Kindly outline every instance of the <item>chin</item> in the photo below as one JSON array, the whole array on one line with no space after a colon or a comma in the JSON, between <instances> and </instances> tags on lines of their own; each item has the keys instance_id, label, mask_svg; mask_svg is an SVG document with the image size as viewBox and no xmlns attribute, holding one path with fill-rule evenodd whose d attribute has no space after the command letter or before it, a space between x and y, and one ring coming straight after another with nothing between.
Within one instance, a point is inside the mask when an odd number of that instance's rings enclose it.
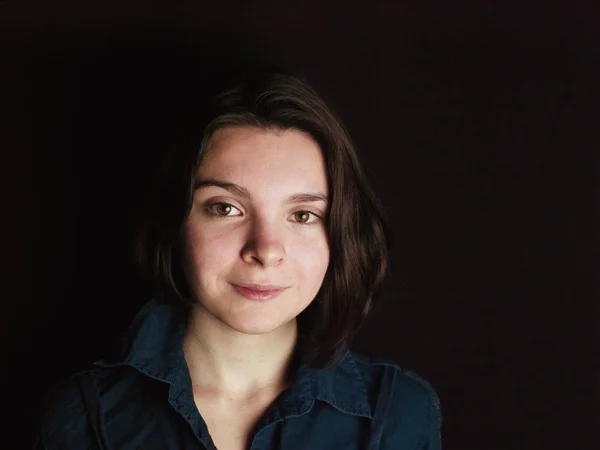
<instances>
[{"instance_id":1,"label":"chin","mask_svg":"<svg viewBox=\"0 0 600 450\"><path fill-rule=\"evenodd\" d=\"M281 331L285 328L290 326L292 321L278 322L266 319L254 318L254 320L225 321L226 324L240 333L251 335L261 335L268 334L277 330Z\"/></svg>"}]
</instances>

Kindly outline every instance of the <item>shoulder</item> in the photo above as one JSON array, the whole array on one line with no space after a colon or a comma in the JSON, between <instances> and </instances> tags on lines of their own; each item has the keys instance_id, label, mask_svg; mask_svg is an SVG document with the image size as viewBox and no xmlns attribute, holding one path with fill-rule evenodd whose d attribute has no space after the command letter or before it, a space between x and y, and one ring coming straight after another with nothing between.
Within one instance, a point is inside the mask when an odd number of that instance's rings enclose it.
<instances>
[{"instance_id":1,"label":"shoulder","mask_svg":"<svg viewBox=\"0 0 600 450\"><path fill-rule=\"evenodd\" d=\"M122 377L118 370L99 368L93 368L80 371L60 380L50 388L42 402L41 412L38 417L38 428L37 432L38 448L51 449L65 449L86 448L93 439L93 428L90 421L88 405L85 400L84 391L88 385L88 392L97 398L102 397L104 393L115 380Z\"/></svg>"},{"instance_id":2,"label":"shoulder","mask_svg":"<svg viewBox=\"0 0 600 450\"><path fill-rule=\"evenodd\" d=\"M431 384L413 372L402 368L394 362L386 359L361 354L354 352L350 353L355 362L369 394L376 394L382 390L389 394L395 394L418 403L423 402L432 402L439 404L438 396Z\"/></svg>"},{"instance_id":3,"label":"shoulder","mask_svg":"<svg viewBox=\"0 0 600 450\"><path fill-rule=\"evenodd\" d=\"M379 429L383 439L391 440L395 444L399 444L398 439L409 439L411 443L420 442L429 442L425 448L430 449L438 448L440 437L441 420L442 420L439 398L432 385L412 371L406 370L390 360L359 354L355 352L350 353L363 380L371 408L374 426Z\"/></svg>"},{"instance_id":4,"label":"shoulder","mask_svg":"<svg viewBox=\"0 0 600 450\"><path fill-rule=\"evenodd\" d=\"M81 434L85 432L85 426L87 418L87 413L82 393L81 382L82 378L88 375L91 371L85 370L71 375L67 378L63 378L49 389L42 403L42 409L39 418L38 430L39 438L47 449L56 448L60 445L66 448L75 448L68 446L69 442L80 442Z\"/></svg>"}]
</instances>

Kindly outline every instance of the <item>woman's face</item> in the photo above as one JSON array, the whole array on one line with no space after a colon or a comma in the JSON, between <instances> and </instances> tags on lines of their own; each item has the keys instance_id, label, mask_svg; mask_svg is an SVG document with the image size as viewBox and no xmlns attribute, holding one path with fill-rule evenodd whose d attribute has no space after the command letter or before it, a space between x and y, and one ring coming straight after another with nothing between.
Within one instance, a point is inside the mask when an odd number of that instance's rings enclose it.
<instances>
[{"instance_id":1,"label":"woman's face","mask_svg":"<svg viewBox=\"0 0 600 450\"><path fill-rule=\"evenodd\" d=\"M242 333L264 334L290 324L312 301L321 287L329 262L329 250L325 224L328 187L325 164L320 147L308 134L296 130L278 131L247 127L226 127L216 131L210 140L209 147L197 173L192 209L185 222L183 261L185 275L198 305L220 322ZM282 289L273 291L274 286Z\"/></svg>"}]
</instances>

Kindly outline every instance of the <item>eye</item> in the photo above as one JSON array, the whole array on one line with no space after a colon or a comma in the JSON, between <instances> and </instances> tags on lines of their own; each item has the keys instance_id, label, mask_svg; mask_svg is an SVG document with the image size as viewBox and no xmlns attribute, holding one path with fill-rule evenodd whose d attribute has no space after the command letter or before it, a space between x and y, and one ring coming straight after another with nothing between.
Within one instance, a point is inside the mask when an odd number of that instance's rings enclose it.
<instances>
[{"instance_id":1,"label":"eye","mask_svg":"<svg viewBox=\"0 0 600 450\"><path fill-rule=\"evenodd\" d=\"M319 217L315 214L309 211L298 211L292 214L293 218L294 216L295 221L301 224L305 224L309 225L314 223L318 221Z\"/></svg>"},{"instance_id":2,"label":"eye","mask_svg":"<svg viewBox=\"0 0 600 450\"><path fill-rule=\"evenodd\" d=\"M223 202L219 202L209 205L207 208L210 213L214 215L222 217L237 216L241 215L241 213L238 209L231 205ZM232 212L237 210L238 214L231 214Z\"/></svg>"}]
</instances>

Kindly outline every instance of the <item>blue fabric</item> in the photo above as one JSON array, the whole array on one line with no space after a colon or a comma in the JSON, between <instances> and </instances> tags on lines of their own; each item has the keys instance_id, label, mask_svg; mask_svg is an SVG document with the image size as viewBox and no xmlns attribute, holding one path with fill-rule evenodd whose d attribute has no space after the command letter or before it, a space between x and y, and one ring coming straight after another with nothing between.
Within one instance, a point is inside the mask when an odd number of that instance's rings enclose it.
<instances>
[{"instance_id":1,"label":"blue fabric","mask_svg":"<svg viewBox=\"0 0 600 450\"><path fill-rule=\"evenodd\" d=\"M35 449L60 450L97 448L97 436L82 396L81 377L91 372L96 382L102 435L112 450L139 449L215 449L205 423L194 403L190 378L182 348L186 319L183 310L154 299L143 307L134 320L124 346L124 352L114 359L97 361L93 369L74 375L53 393L42 418ZM414 374L386 361L349 352L333 370L300 368L291 386L278 397L258 422L249 448L253 450L331 449L402 450L441 450L441 417L437 396L430 386Z\"/></svg>"}]
</instances>

